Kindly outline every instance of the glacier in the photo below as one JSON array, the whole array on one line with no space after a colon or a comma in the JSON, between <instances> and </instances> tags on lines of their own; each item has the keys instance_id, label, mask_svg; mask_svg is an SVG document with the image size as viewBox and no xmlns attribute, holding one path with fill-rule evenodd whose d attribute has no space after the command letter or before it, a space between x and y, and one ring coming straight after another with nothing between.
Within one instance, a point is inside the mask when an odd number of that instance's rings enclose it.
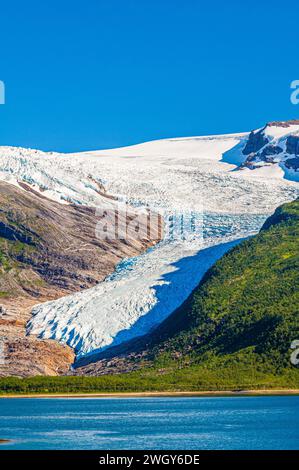
<instances>
[{"instance_id":1,"label":"glacier","mask_svg":"<svg viewBox=\"0 0 299 470\"><path fill-rule=\"evenodd\" d=\"M35 306L27 326L27 333L69 344L75 351L78 358L121 343L137 336L147 333L177 308L198 284L209 267L230 248L245 238L257 232L265 219L281 203L295 199L298 195L298 183L287 179L279 165L256 170L240 171L238 167L242 159L239 151L245 144L249 133L227 135L164 139L117 149L68 154L7 147L0 147L0 179L22 187L21 183L25 183L45 196L65 204L71 203L102 207L104 203L113 208L119 201L125 201L133 207L149 208L162 214L166 223L165 238L159 244L136 258L122 261L114 273L94 288ZM190 217L190 213L200 215L201 224L198 230L185 233L185 237L169 237L170 214Z\"/></svg>"}]
</instances>

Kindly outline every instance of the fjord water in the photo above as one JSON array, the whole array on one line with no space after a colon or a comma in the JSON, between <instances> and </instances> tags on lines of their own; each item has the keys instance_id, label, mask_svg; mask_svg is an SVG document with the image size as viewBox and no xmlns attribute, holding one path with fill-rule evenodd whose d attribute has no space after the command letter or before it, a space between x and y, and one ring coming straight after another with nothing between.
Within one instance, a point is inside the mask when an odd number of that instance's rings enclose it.
<instances>
[{"instance_id":1,"label":"fjord water","mask_svg":"<svg viewBox=\"0 0 299 470\"><path fill-rule=\"evenodd\" d=\"M1 445L0 449L96 449L100 450L127 449L154 449L158 450L169 449L187 450L222 449L299 449L299 396L271 396L266 397L217 397L209 398L203 397L181 398L168 397L158 398L56 399L0 399L0 439L10 439L11 443Z\"/></svg>"}]
</instances>

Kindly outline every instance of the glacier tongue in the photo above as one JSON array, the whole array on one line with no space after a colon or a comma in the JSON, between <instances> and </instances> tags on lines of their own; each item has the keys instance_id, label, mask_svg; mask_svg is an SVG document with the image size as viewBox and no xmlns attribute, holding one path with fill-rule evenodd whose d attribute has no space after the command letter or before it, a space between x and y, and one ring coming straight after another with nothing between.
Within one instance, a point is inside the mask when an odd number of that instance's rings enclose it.
<instances>
[{"instance_id":1,"label":"glacier tongue","mask_svg":"<svg viewBox=\"0 0 299 470\"><path fill-rule=\"evenodd\" d=\"M222 223L219 216L217 234L212 220L206 227L207 237L202 240L184 241L171 241L165 240L144 254L132 260L123 261L116 273L94 288L61 299L36 306L32 312L32 318L28 325L28 332L43 338L50 338L65 342L75 349L78 357L101 350L109 346L116 345L148 332L182 304L191 292L197 285L208 268L229 249L239 242L243 234L239 233L226 223ZM244 216L232 218L230 223L236 227L247 228L246 235L258 229L264 220L263 215L244 220ZM215 232L215 239L210 232Z\"/></svg>"},{"instance_id":2,"label":"glacier tongue","mask_svg":"<svg viewBox=\"0 0 299 470\"><path fill-rule=\"evenodd\" d=\"M114 205L111 195L137 206L145 206L162 211L165 215L173 213L183 214L187 213L206 214L202 232L185 239L166 239L154 248L136 259L124 261L114 274L92 289L39 305L34 308L27 329L28 333L65 342L76 349L78 357L112 346L147 332L166 317L185 300L211 265L241 238L256 232L260 227L266 214L270 213L280 204L298 196L298 184L281 178L279 173L265 171L256 178L253 172L235 171L237 164L232 156L244 143L248 134L169 139L142 144L125 148L68 155L10 148L0 148L0 179L16 184L24 182L47 197L66 203L83 204L102 207L104 203ZM224 158L231 151L231 158Z\"/></svg>"}]
</instances>

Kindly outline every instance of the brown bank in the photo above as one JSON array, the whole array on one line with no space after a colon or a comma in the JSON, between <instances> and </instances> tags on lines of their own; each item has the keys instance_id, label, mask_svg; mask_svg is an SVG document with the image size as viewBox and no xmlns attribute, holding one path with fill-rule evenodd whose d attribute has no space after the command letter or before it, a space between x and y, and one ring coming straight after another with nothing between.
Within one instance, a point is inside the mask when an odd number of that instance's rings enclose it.
<instances>
[{"instance_id":1,"label":"brown bank","mask_svg":"<svg viewBox=\"0 0 299 470\"><path fill-rule=\"evenodd\" d=\"M108 275L112 273L115 267L123 258L136 256L157 242L162 236L162 222L151 234L152 239L137 237L130 224L136 213L130 207L126 215L126 234L120 234L116 240L99 239L96 235L96 227L99 219L96 215L96 209L89 207L61 204L46 198L27 184L20 183L20 188L0 181L0 337L3 343L4 361L0 361L0 377L13 376L26 377L38 375L54 376L67 374L74 359L74 354L71 348L52 340L41 340L33 336L26 336L25 326L31 315L31 310L34 305L61 297L94 286ZM114 201L102 191L103 207L108 203L113 207ZM107 224L114 224L113 216L107 219ZM145 228L142 233L148 234Z\"/></svg>"}]
</instances>

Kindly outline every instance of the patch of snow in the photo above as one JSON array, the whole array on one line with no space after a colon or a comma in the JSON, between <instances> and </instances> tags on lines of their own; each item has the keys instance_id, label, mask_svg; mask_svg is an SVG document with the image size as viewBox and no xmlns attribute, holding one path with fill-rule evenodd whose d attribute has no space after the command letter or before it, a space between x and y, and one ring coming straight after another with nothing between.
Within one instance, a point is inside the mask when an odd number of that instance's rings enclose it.
<instances>
[{"instance_id":1,"label":"patch of snow","mask_svg":"<svg viewBox=\"0 0 299 470\"><path fill-rule=\"evenodd\" d=\"M243 168L239 171L242 171L242 176L245 178L253 178L272 179L276 178L281 180L281 179L285 177L285 170L283 166L283 168L278 164L273 164L261 162L260 163L256 165L256 167L254 171L248 168Z\"/></svg>"},{"instance_id":2,"label":"patch of snow","mask_svg":"<svg viewBox=\"0 0 299 470\"><path fill-rule=\"evenodd\" d=\"M276 125L266 126L265 130L264 131L265 136L269 137L272 141L272 139L277 140L287 136L295 134L299 132L299 125L296 125L292 124L294 125L289 125L288 127Z\"/></svg>"}]
</instances>

